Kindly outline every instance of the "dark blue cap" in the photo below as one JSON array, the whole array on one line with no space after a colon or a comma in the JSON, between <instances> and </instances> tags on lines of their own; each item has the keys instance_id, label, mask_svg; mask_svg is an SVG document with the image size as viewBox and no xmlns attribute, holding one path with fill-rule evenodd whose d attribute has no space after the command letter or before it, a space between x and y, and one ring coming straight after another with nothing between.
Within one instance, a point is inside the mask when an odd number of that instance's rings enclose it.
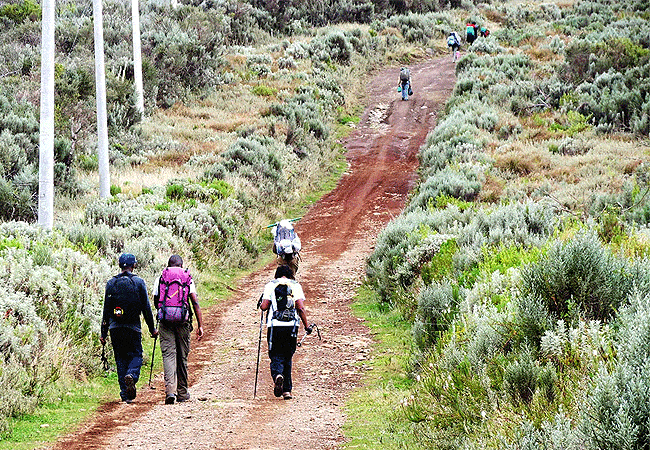
<instances>
[{"instance_id":1,"label":"dark blue cap","mask_svg":"<svg viewBox=\"0 0 650 450\"><path fill-rule=\"evenodd\" d=\"M123 253L119 258L119 266L120 268L124 268L130 266L134 266L137 262L136 258L133 254Z\"/></svg>"}]
</instances>

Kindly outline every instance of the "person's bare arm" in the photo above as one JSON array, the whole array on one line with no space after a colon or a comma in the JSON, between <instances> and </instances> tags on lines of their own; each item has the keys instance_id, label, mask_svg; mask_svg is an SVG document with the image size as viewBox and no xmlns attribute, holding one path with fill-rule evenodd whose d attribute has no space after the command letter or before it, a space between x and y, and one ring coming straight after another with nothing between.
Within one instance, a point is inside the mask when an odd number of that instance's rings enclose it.
<instances>
[{"instance_id":1,"label":"person's bare arm","mask_svg":"<svg viewBox=\"0 0 650 450\"><path fill-rule=\"evenodd\" d=\"M307 319L306 312L303 299L299 299L295 301L296 306L296 310L306 330L310 327L309 326Z\"/></svg>"},{"instance_id":2,"label":"person's bare arm","mask_svg":"<svg viewBox=\"0 0 650 450\"><path fill-rule=\"evenodd\" d=\"M196 293L190 293L191 302L197 319L197 336L199 341L202 338L204 333L202 326L203 322L201 310L198 301Z\"/></svg>"}]
</instances>

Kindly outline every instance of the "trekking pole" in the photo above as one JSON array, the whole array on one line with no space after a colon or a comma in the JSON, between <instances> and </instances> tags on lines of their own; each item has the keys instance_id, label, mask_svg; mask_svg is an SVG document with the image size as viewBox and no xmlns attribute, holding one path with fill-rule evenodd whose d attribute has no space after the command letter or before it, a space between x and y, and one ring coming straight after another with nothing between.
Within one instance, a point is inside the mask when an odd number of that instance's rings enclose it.
<instances>
[{"instance_id":1,"label":"trekking pole","mask_svg":"<svg viewBox=\"0 0 650 450\"><path fill-rule=\"evenodd\" d=\"M296 217L298 218L287 219L288 221L293 223L301 219L303 217ZM278 222L271 224L266 226L265 228L271 228L278 225L280 223Z\"/></svg>"},{"instance_id":2,"label":"trekking pole","mask_svg":"<svg viewBox=\"0 0 650 450\"><path fill-rule=\"evenodd\" d=\"M109 365L108 360L105 354L105 342L103 342L102 345L102 350L101 359L103 367L103 369L106 373L109 369Z\"/></svg>"},{"instance_id":3,"label":"trekking pole","mask_svg":"<svg viewBox=\"0 0 650 450\"><path fill-rule=\"evenodd\" d=\"M258 347L257 359L256 368L255 380L254 391L254 400L256 397L256 391L258 380L259 366L261 347L262 330L263 326L263 321L264 311L261 311L260 326L259 334Z\"/></svg>"},{"instance_id":4,"label":"trekking pole","mask_svg":"<svg viewBox=\"0 0 650 450\"><path fill-rule=\"evenodd\" d=\"M156 335L154 338L154 342L152 354L149 381L149 385L150 389L156 389L154 385L153 387L151 384L153 368L155 354L156 344L158 336ZM158 329L158 325L159 323L157 319L156 324L156 330Z\"/></svg>"},{"instance_id":5,"label":"trekking pole","mask_svg":"<svg viewBox=\"0 0 650 450\"><path fill-rule=\"evenodd\" d=\"M320 332L318 327L316 324L312 324L311 327L315 329L316 329L319 340L322 340ZM297 344L298 347L301 347L302 343L308 334L306 332L303 337L301 339Z\"/></svg>"}]
</instances>

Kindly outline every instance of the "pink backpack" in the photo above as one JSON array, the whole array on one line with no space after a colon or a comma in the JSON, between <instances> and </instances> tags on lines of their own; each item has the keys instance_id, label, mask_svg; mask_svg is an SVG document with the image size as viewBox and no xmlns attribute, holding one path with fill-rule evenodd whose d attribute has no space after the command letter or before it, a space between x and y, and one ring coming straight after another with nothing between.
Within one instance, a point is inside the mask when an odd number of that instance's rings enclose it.
<instances>
[{"instance_id":1,"label":"pink backpack","mask_svg":"<svg viewBox=\"0 0 650 450\"><path fill-rule=\"evenodd\" d=\"M159 281L159 289L158 310L157 319L167 323L183 323L189 321L191 317L189 302L189 294L192 278L188 270L181 267L167 267L163 271Z\"/></svg>"}]
</instances>

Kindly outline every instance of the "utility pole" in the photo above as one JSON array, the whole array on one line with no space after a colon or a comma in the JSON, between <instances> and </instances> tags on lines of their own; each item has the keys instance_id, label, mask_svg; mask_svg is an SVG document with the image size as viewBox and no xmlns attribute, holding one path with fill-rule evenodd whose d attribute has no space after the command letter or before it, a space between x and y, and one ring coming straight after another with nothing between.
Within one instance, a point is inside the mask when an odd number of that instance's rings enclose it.
<instances>
[{"instance_id":1,"label":"utility pole","mask_svg":"<svg viewBox=\"0 0 650 450\"><path fill-rule=\"evenodd\" d=\"M39 154L39 183L38 206L38 224L48 230L53 229L54 175L54 62L55 42L54 38L55 24L55 0L42 0L42 27L41 50L41 88L40 111Z\"/></svg>"},{"instance_id":2,"label":"utility pole","mask_svg":"<svg viewBox=\"0 0 650 450\"><path fill-rule=\"evenodd\" d=\"M132 21L133 43L133 56L134 76L135 86L136 108L142 118L144 115L143 81L142 70L142 59L141 44L140 27L139 4L139 0L132 0Z\"/></svg>"},{"instance_id":3,"label":"utility pole","mask_svg":"<svg viewBox=\"0 0 650 450\"><path fill-rule=\"evenodd\" d=\"M110 177L108 147L107 113L104 53L103 23L102 0L93 0L94 43L95 55L96 106L97 110L98 152L98 160L100 191L100 198L106 198L110 196Z\"/></svg>"}]
</instances>

